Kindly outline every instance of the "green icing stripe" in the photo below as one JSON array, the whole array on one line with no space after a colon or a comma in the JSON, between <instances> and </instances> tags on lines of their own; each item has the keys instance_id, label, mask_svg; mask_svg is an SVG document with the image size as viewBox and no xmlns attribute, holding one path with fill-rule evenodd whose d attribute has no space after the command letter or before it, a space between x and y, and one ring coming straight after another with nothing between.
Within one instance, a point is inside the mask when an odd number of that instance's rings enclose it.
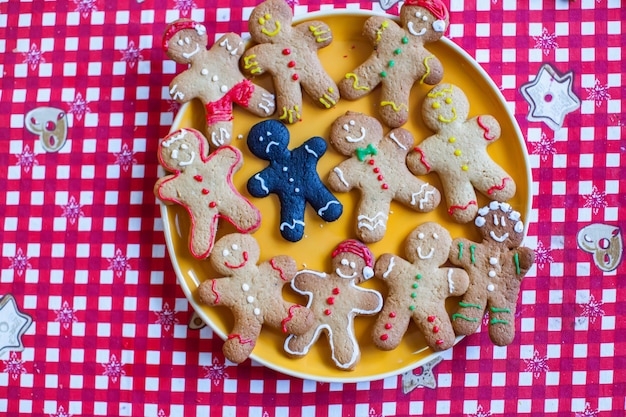
<instances>
[{"instance_id":1,"label":"green icing stripe","mask_svg":"<svg viewBox=\"0 0 626 417\"><path fill-rule=\"evenodd\" d=\"M492 319L491 318L490 323L491 325L496 324L505 324L505 325L509 324L509 322L505 320L495 319L496 318Z\"/></svg>"},{"instance_id":2,"label":"green icing stripe","mask_svg":"<svg viewBox=\"0 0 626 417\"><path fill-rule=\"evenodd\" d=\"M463 242L459 242L458 244L459 248L459 253L458 258L461 259L463 255Z\"/></svg>"},{"instance_id":3,"label":"green icing stripe","mask_svg":"<svg viewBox=\"0 0 626 417\"><path fill-rule=\"evenodd\" d=\"M504 308L490 307L490 310L495 313L503 313L501 312L507 313L511 313L510 309Z\"/></svg>"},{"instance_id":4,"label":"green icing stripe","mask_svg":"<svg viewBox=\"0 0 626 417\"><path fill-rule=\"evenodd\" d=\"M457 313L456 313L452 315L452 320L455 320L456 318L460 318L467 321L474 322L478 322L478 318L470 318L461 314Z\"/></svg>"},{"instance_id":5,"label":"green icing stripe","mask_svg":"<svg viewBox=\"0 0 626 417\"><path fill-rule=\"evenodd\" d=\"M475 253L476 245L472 245L470 246L471 258L471 263L474 264L475 264Z\"/></svg>"},{"instance_id":6,"label":"green icing stripe","mask_svg":"<svg viewBox=\"0 0 626 417\"><path fill-rule=\"evenodd\" d=\"M477 304L473 304L469 303L459 302L459 305L462 307L466 308L470 307L479 309L483 309L483 307Z\"/></svg>"},{"instance_id":7,"label":"green icing stripe","mask_svg":"<svg viewBox=\"0 0 626 417\"><path fill-rule=\"evenodd\" d=\"M516 253L514 255L514 260L516 268L516 273L519 275L521 272L519 262L519 255L520 254Z\"/></svg>"}]
</instances>

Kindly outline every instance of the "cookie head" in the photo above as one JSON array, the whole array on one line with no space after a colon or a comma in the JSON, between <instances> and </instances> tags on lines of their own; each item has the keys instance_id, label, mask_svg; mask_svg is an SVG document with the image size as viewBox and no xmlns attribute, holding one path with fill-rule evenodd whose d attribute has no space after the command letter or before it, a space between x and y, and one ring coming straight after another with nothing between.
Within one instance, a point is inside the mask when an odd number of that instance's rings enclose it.
<instances>
[{"instance_id":1,"label":"cookie head","mask_svg":"<svg viewBox=\"0 0 626 417\"><path fill-rule=\"evenodd\" d=\"M289 5L283 0L267 0L256 7L251 14L249 21L249 31L252 38L256 43L274 43L280 40L284 40L289 34L293 17L292 11Z\"/></svg>"},{"instance_id":2,"label":"cookie head","mask_svg":"<svg viewBox=\"0 0 626 417\"><path fill-rule=\"evenodd\" d=\"M422 110L422 114L425 124L432 130L437 132L454 122L461 123L465 121L469 114L469 103L467 97L460 88L451 84L440 84L435 87L429 92L424 100Z\"/></svg>"},{"instance_id":3,"label":"cookie head","mask_svg":"<svg viewBox=\"0 0 626 417\"><path fill-rule=\"evenodd\" d=\"M184 171L186 167L193 164L201 159L203 142L199 136L199 132L185 129L181 129L170 134L163 139L159 146L159 151L160 163L167 169L171 171Z\"/></svg>"},{"instance_id":4,"label":"cookie head","mask_svg":"<svg viewBox=\"0 0 626 417\"><path fill-rule=\"evenodd\" d=\"M439 0L407 0L401 9L400 15L401 23L412 36L422 38L424 42L432 42L441 38L448 26L449 20L449 13L444 3Z\"/></svg>"},{"instance_id":5,"label":"cookie head","mask_svg":"<svg viewBox=\"0 0 626 417\"><path fill-rule=\"evenodd\" d=\"M509 248L514 248L520 246L524 237L524 226L519 212L513 210L509 204L493 201L488 205L478 210L478 214L475 220L475 225L479 228L484 240L506 245Z\"/></svg>"},{"instance_id":6,"label":"cookie head","mask_svg":"<svg viewBox=\"0 0 626 417\"><path fill-rule=\"evenodd\" d=\"M352 112L348 112L334 121L331 127L330 143L343 155L350 156L359 148L365 148L370 144L376 145L383 137L383 132L381 124L375 118L358 113Z\"/></svg>"},{"instance_id":7,"label":"cookie head","mask_svg":"<svg viewBox=\"0 0 626 417\"><path fill-rule=\"evenodd\" d=\"M433 222L429 222L419 226L408 236L406 247L406 256L409 261L413 263L418 262L431 262L435 265L441 265L448 259L449 249L452 243L452 239L448 231L438 224Z\"/></svg>"},{"instance_id":8,"label":"cookie head","mask_svg":"<svg viewBox=\"0 0 626 417\"><path fill-rule=\"evenodd\" d=\"M169 24L165 31L163 39L163 49L170 58L179 63L190 63L195 55L206 50L208 43L207 31L205 26L199 23L189 19L180 19Z\"/></svg>"},{"instance_id":9,"label":"cookie head","mask_svg":"<svg viewBox=\"0 0 626 417\"><path fill-rule=\"evenodd\" d=\"M346 279L354 279L356 284L366 281L374 275L373 267L374 263L374 258L372 253L366 245L356 240L347 240L340 243L332 253L332 264L334 272L340 277Z\"/></svg>"},{"instance_id":10,"label":"cookie head","mask_svg":"<svg viewBox=\"0 0 626 417\"><path fill-rule=\"evenodd\" d=\"M287 147L289 142L289 131L282 123L275 120L267 120L254 125L251 129L247 138L247 144L251 152L257 157L266 160L281 159L281 155L288 151Z\"/></svg>"},{"instance_id":11,"label":"cookie head","mask_svg":"<svg viewBox=\"0 0 626 417\"><path fill-rule=\"evenodd\" d=\"M260 256L260 251L257 241L251 236L246 234L232 233L221 238L215 243L210 260L212 265L216 271L220 274L229 276L233 275L238 271L245 271L247 267L256 265Z\"/></svg>"}]
</instances>

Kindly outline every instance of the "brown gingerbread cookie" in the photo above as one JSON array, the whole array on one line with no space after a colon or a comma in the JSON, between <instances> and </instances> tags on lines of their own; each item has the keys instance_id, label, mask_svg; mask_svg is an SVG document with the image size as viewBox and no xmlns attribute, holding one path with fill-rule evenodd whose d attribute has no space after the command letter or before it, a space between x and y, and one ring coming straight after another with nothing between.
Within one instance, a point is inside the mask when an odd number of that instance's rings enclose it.
<instances>
[{"instance_id":1,"label":"brown gingerbread cookie","mask_svg":"<svg viewBox=\"0 0 626 417\"><path fill-rule=\"evenodd\" d=\"M282 288L292 280L297 271L296 261L287 256L278 256L257 265L260 258L260 250L257 241L250 235L234 233L224 236L217 241L209 259L214 269L225 277L203 281L198 290L200 301L210 306L222 305L231 309L235 319L234 326L223 347L223 351L226 358L236 363L242 363L251 353L264 324L279 329L286 334L302 334L313 325L313 315L308 308L285 301L282 295Z\"/></svg>"},{"instance_id":2,"label":"brown gingerbread cookie","mask_svg":"<svg viewBox=\"0 0 626 417\"><path fill-rule=\"evenodd\" d=\"M522 280L534 262L535 254L533 250L520 246L524 236L524 226L519 212L514 211L509 204L494 201L479 210L475 222L483 237L483 241L478 243L462 238L455 239L452 244L449 259L452 263L465 269L470 277L470 287L459 304L459 308L452 316L453 328L458 335L468 335L474 333L480 325L486 311L489 318L488 326L490 337L494 344L503 346L511 343L515 335L515 316L516 306Z\"/></svg>"},{"instance_id":3,"label":"brown gingerbread cookie","mask_svg":"<svg viewBox=\"0 0 626 417\"><path fill-rule=\"evenodd\" d=\"M449 214L458 223L469 223L476 215L478 209L475 188L491 200L500 201L507 201L515 195L516 185L513 179L488 154L487 147L499 139L501 131L500 126L495 118L489 115L482 115L468 119L469 111L468 99L460 88L451 84L441 84L431 90L423 102L422 115L425 125L437 133L417 145L407 158L407 165L414 174L421 175L431 172L436 172L441 180Z\"/></svg>"},{"instance_id":4,"label":"brown gingerbread cookie","mask_svg":"<svg viewBox=\"0 0 626 417\"><path fill-rule=\"evenodd\" d=\"M446 6L439 0L407 0L400 10L400 25L388 17L376 16L370 18L364 23L363 33L373 45L374 51L366 61L354 70L346 74L343 80L339 82L339 90L343 98L354 100L371 93L374 88L381 84L380 103L379 113L384 123L391 127L400 127L408 121L410 90L415 83L434 85L443 79L443 67L440 61L425 48L425 44L440 40L448 25L449 16Z\"/></svg>"},{"instance_id":5,"label":"brown gingerbread cookie","mask_svg":"<svg viewBox=\"0 0 626 417\"><path fill-rule=\"evenodd\" d=\"M360 349L354 333L354 316L359 315L372 315L381 310L383 301L381 294L374 290L357 286L373 276L374 259L370 250L361 242L354 240L347 240L340 243L332 253L332 262L333 272L329 273L307 270L298 271L291 285L294 290L308 297L308 307L314 312L315 324L303 335L289 335L284 346L287 353L296 357L306 355L311 347L318 339L321 333L325 332L329 340L332 359L337 367L344 370L353 370L360 358Z\"/></svg>"},{"instance_id":6,"label":"brown gingerbread cookie","mask_svg":"<svg viewBox=\"0 0 626 417\"><path fill-rule=\"evenodd\" d=\"M272 76L275 89L279 119L285 123L294 123L302 119L302 88L321 108L330 108L335 106L339 99L339 91L336 84L325 71L317 55L318 49L328 46L332 41L332 34L328 25L320 21L310 21L292 27L293 12L288 4L283 0L267 0L254 8L249 19L249 31L253 41L258 44L245 52L242 59L243 71L252 76L257 76L267 72Z\"/></svg>"},{"instance_id":7,"label":"brown gingerbread cookie","mask_svg":"<svg viewBox=\"0 0 626 417\"><path fill-rule=\"evenodd\" d=\"M445 308L445 301L448 297L461 295L468 289L469 281L467 273L461 268L440 267L448 260L452 239L448 231L437 223L431 222L421 225L412 231L406 241L405 250L406 260L394 254L383 254L378 258L375 268L375 276L385 282L389 289L382 311L378 317L373 332L373 341L376 346L384 350L392 350L399 345L412 319L424 335L427 343L432 349L438 351L453 347L455 336L449 316Z\"/></svg>"},{"instance_id":8,"label":"brown gingerbread cookie","mask_svg":"<svg viewBox=\"0 0 626 417\"><path fill-rule=\"evenodd\" d=\"M219 218L229 221L242 233L254 232L260 226L261 216L257 208L247 199L239 193L232 183L232 177L242 166L243 160L239 150L230 146L223 146L207 156L208 145L207 140L199 131L192 129L180 129L166 136L160 143L158 149L159 162L166 170L174 174L164 176L157 181L154 188L155 195L166 204L178 204L184 206L191 218L191 227L189 240L190 250L194 257L201 259L209 256L215 240Z\"/></svg>"},{"instance_id":9,"label":"brown gingerbread cookie","mask_svg":"<svg viewBox=\"0 0 626 417\"><path fill-rule=\"evenodd\" d=\"M407 169L406 156L413 146L413 136L406 130L401 128L395 129L384 136L381 124L374 118L358 113L348 112L333 123L331 130L330 142L341 154L352 157L333 169L328 180L331 189L338 192L346 192L354 188L362 190L357 217L357 236L364 242L369 243L381 240L385 235L391 200L395 200L418 212L430 212L439 205L441 197L437 189L417 178Z\"/></svg>"},{"instance_id":10,"label":"brown gingerbread cookie","mask_svg":"<svg viewBox=\"0 0 626 417\"><path fill-rule=\"evenodd\" d=\"M169 94L179 103L185 103L197 97L206 107L207 136L214 147L230 144L232 139L233 102L259 117L269 117L275 112L275 96L260 86L255 85L244 77L239 68L239 60L244 51L244 44L239 34L227 33L221 37L208 49L208 38L205 26L190 19L179 19L167 26L163 39L163 47L168 57L180 64L188 64L189 68L176 76L170 84Z\"/></svg>"}]
</instances>

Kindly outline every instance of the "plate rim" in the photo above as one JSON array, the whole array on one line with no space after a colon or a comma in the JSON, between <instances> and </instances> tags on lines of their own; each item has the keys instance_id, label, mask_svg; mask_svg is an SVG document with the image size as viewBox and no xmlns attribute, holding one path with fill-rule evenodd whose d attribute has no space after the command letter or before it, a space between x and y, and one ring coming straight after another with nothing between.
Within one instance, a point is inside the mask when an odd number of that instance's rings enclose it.
<instances>
[{"instance_id":1,"label":"plate rim","mask_svg":"<svg viewBox=\"0 0 626 417\"><path fill-rule=\"evenodd\" d=\"M444 36L437 42L442 42L456 53L462 56L485 80L503 106L511 122L517 140L521 145L528 189L528 199L525 209L526 217L524 221L524 241L527 236L532 207L532 172L528 151L523 134L515 116L502 92L488 73L470 54L448 37ZM427 356L400 368L370 376L351 377L347 372L345 377L328 377L307 374L279 366L268 360L258 357L254 351L250 355L250 359L272 370L288 376L306 380L329 383L354 383L375 381L403 374L421 366L452 350L466 336L457 336L452 347L445 351L433 352ZM215 326L196 301L188 285L181 284L186 280L175 256L175 252L168 215L169 206L158 199L164 235L171 263L179 285L193 309L208 327L223 340L227 339L227 334ZM319 10L314 12L295 15L293 21L293 25L313 19L338 16L350 16L363 17L382 16L399 22L399 16L373 10L353 10L344 8L340 9ZM180 128L181 120L191 102L186 102L179 109L171 124L168 134ZM159 165L159 178L165 171ZM244 41L250 41L249 34L245 34Z\"/></svg>"}]
</instances>

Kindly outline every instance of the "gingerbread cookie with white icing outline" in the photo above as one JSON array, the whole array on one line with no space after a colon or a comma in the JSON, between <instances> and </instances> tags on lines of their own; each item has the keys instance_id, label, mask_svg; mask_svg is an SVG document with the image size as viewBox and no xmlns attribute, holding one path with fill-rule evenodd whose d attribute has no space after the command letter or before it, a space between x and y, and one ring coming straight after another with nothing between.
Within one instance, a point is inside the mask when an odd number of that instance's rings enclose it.
<instances>
[{"instance_id":1,"label":"gingerbread cookie with white icing outline","mask_svg":"<svg viewBox=\"0 0 626 417\"><path fill-rule=\"evenodd\" d=\"M405 248L406 260L394 254L383 254L378 258L375 268L375 277L385 282L389 290L384 302L383 309L378 317L372 333L374 345L384 350L393 350L400 344L412 318L425 337L427 344L435 351L446 350L454 345L455 336L450 319L445 307L445 301L448 297L463 295L469 286L468 274L461 268L441 267L448 259L452 239L448 231L437 223L429 222L419 226L410 233L406 241Z\"/></svg>"},{"instance_id":2,"label":"gingerbread cookie with white icing outline","mask_svg":"<svg viewBox=\"0 0 626 417\"><path fill-rule=\"evenodd\" d=\"M319 21L306 22L292 27L293 12L288 4L283 0L267 0L255 7L249 19L248 28L253 41L258 44L246 51L242 58L243 71L250 76L258 76L265 73L271 74L274 85L279 118L284 123L294 123L302 119L302 89L306 92L319 107L326 109L334 107L340 99L338 87L324 69L317 55L318 50L329 45L333 39L331 29L326 23Z\"/></svg>"},{"instance_id":3,"label":"gingerbread cookie with white icing outline","mask_svg":"<svg viewBox=\"0 0 626 417\"><path fill-rule=\"evenodd\" d=\"M273 94L246 79L239 69L239 60L244 52L244 44L240 36L234 33L228 33L222 36L208 49L208 39L206 27L200 23L187 19L179 19L169 24L164 33L163 48L169 58L180 64L188 64L189 68L176 76L170 84L169 92L173 99L182 104L197 97L205 106L207 129L205 133L214 147L231 144L232 138L233 103L237 104L249 112L260 117L269 117L275 112L275 99Z\"/></svg>"},{"instance_id":4,"label":"gingerbread cookie with white icing outline","mask_svg":"<svg viewBox=\"0 0 626 417\"><path fill-rule=\"evenodd\" d=\"M446 30L449 20L449 14L445 5L439 0L407 0L400 10L400 25L385 16L373 16L364 23L363 34L371 43L374 49L370 57L361 65L345 75L338 85L341 96L352 101L371 93L381 83L379 114L383 122L393 128L401 126L407 122L409 111L409 99L411 88L415 83L433 85L437 84L443 79L443 67L440 61L425 48L425 44L438 41Z\"/></svg>"},{"instance_id":5,"label":"gingerbread cookie with white icing outline","mask_svg":"<svg viewBox=\"0 0 626 417\"><path fill-rule=\"evenodd\" d=\"M453 328L458 335L468 335L474 333L481 324L483 317L487 311L489 335L494 344L502 346L510 344L515 336L515 316L516 306L522 280L534 262L535 254L530 248L520 247L524 237L524 226L519 212L513 210L509 204L494 201L479 210L475 223L483 237L483 241L479 243L463 238L458 238L453 241L449 257L450 262L465 269L470 279L470 286L459 303L459 307L452 316Z\"/></svg>"},{"instance_id":6,"label":"gingerbread cookie with white icing outline","mask_svg":"<svg viewBox=\"0 0 626 417\"><path fill-rule=\"evenodd\" d=\"M407 167L416 175L422 175L436 171L441 181L449 215L458 223L468 223L474 219L478 209L475 189L491 200L500 201L507 201L515 195L516 185L511 176L491 158L486 148L500 138L501 128L496 119L489 115L482 115L468 119L469 113L469 102L463 91L457 86L450 84L440 84L429 92L423 102L422 115L425 125L436 133L417 145L407 158Z\"/></svg>"},{"instance_id":7,"label":"gingerbread cookie with white icing outline","mask_svg":"<svg viewBox=\"0 0 626 417\"><path fill-rule=\"evenodd\" d=\"M261 214L251 202L239 193L233 184L232 177L241 167L243 163L241 152L236 148L229 146L223 146L207 156L208 145L207 140L198 130L186 128L171 133L160 142L158 148L159 163L168 171L174 173L161 178L155 183L154 192L157 197L166 204L178 204L184 207L191 217L191 227L189 239L189 247L193 256L199 259L206 258L210 254L216 237L218 221L221 218L230 222L242 233L249 233L257 230L261 222Z\"/></svg>"},{"instance_id":8,"label":"gingerbread cookie with white icing outline","mask_svg":"<svg viewBox=\"0 0 626 417\"><path fill-rule=\"evenodd\" d=\"M382 125L374 118L360 113L349 112L338 118L331 126L330 141L334 148L342 154L351 157L333 169L328 178L329 187L335 192L347 192L354 188L361 189L361 200L358 208L356 233L359 239L366 243L377 242L385 236L391 201L395 200L418 212L430 212L440 204L441 196L437 189L414 176L406 167L406 157L414 142L413 136L406 129L396 128L384 136Z\"/></svg>"},{"instance_id":9,"label":"gingerbread cookie with white icing outline","mask_svg":"<svg viewBox=\"0 0 626 417\"><path fill-rule=\"evenodd\" d=\"M231 309L235 319L233 328L223 346L223 352L226 358L235 363L241 363L251 355L263 325L279 329L285 334L303 334L313 325L313 315L308 308L284 300L282 294L283 287L291 282L297 271L296 262L290 257L280 255L258 265L260 257L260 248L253 236L235 233L224 236L217 241L209 259L214 269L224 277L203 281L198 288L200 302L210 306L225 306Z\"/></svg>"}]
</instances>

